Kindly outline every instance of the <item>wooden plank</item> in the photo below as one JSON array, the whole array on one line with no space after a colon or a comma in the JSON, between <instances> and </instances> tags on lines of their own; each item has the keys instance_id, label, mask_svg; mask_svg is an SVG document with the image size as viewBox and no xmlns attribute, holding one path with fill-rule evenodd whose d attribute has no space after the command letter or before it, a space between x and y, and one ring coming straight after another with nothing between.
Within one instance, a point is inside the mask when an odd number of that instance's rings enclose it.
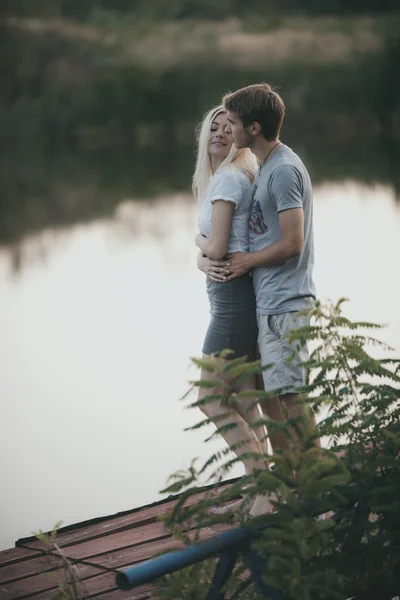
<instances>
[{"instance_id":1,"label":"wooden plank","mask_svg":"<svg viewBox=\"0 0 400 600\"><path fill-rule=\"evenodd\" d=\"M99 593L103 593L106 591L113 591L118 589L115 583L115 572L103 573L103 574L91 579L85 581L84 586L85 594L89 597L98 597Z\"/></svg>"},{"instance_id":2,"label":"wooden plank","mask_svg":"<svg viewBox=\"0 0 400 600\"><path fill-rule=\"evenodd\" d=\"M90 559L91 564L113 569L118 569L145 561L169 550L177 550L185 547L184 542L170 538L144 544L134 547L129 547L119 551L105 554ZM199 531L199 541L203 541L212 537L228 529L227 526L220 525L216 525L211 528L204 528ZM192 531L189 535L191 542L195 542L195 533Z\"/></svg>"},{"instance_id":3,"label":"wooden plank","mask_svg":"<svg viewBox=\"0 0 400 600\"><path fill-rule=\"evenodd\" d=\"M57 537L57 543L61 548L71 545L128 529L156 522L160 516L170 512L178 501L176 497L175 499L158 504L153 506L140 508L130 513L110 518L106 517L104 521L90 525L86 525L64 532L61 530ZM208 494L218 494L232 483L226 483L215 489L210 489L192 496L185 502L184 506L188 506L203 498ZM44 549L44 544L37 539L33 538L28 540L22 540L17 543L20 547L32 549Z\"/></svg>"},{"instance_id":4,"label":"wooden plank","mask_svg":"<svg viewBox=\"0 0 400 600\"><path fill-rule=\"evenodd\" d=\"M121 532L72 546L62 549L66 557L73 559L87 559L94 564L94 558L102 554L109 552L114 552L128 548L134 549L136 547L151 544L163 540L172 540L170 532L161 521L140 527Z\"/></svg>"},{"instance_id":5,"label":"wooden plank","mask_svg":"<svg viewBox=\"0 0 400 600\"><path fill-rule=\"evenodd\" d=\"M63 548L64 555L73 559L81 559L90 558L104 553L118 550L130 546L134 546L158 539L170 537L170 533L163 523L159 522L155 522L145 526L119 532Z\"/></svg>"},{"instance_id":6,"label":"wooden plank","mask_svg":"<svg viewBox=\"0 0 400 600\"><path fill-rule=\"evenodd\" d=\"M0 596L1 600L15 600L32 596L51 590L53 595L55 588L59 585L60 579L59 573L54 571L49 574L42 574L22 579L1 585L1 592Z\"/></svg>"},{"instance_id":7,"label":"wooden plank","mask_svg":"<svg viewBox=\"0 0 400 600\"><path fill-rule=\"evenodd\" d=\"M115 577L109 577L113 574L107 574L95 578L85 585L85 590L89 598L100 598L103 600L110 600L112 597L124 600L130 599L135 600L141 600L150 596L152 590L156 589L156 585L152 583L139 586L133 590L127 591L118 590L115 585Z\"/></svg>"},{"instance_id":8,"label":"wooden plank","mask_svg":"<svg viewBox=\"0 0 400 600\"><path fill-rule=\"evenodd\" d=\"M105 593L104 595L98 596L101 600L146 600L151 597L151 593L155 590L157 586L153 584L146 584L129 591L115 590L111 592Z\"/></svg>"},{"instance_id":9,"label":"wooden plank","mask_svg":"<svg viewBox=\"0 0 400 600\"><path fill-rule=\"evenodd\" d=\"M151 596L151 592L157 587L153 584L146 584L129 591L125 591L114 589L113 590L95 591L94 594L90 594L89 598L98 598L102 600L148 600ZM54 596L54 590L39 593L39 594L25 596L17 600L24 600L28 598L32 598L35 600L53 600ZM15 600L11 598L7 598L5 600ZM3 600L2 596L0 596L1 600Z\"/></svg>"},{"instance_id":10,"label":"wooden plank","mask_svg":"<svg viewBox=\"0 0 400 600\"><path fill-rule=\"evenodd\" d=\"M58 557L56 552L52 552L51 556L46 556L40 555L39 558L35 558L3 566L0 569L0 584L8 583L15 580L24 578L36 574L40 574L54 570L57 568L55 561L61 565L61 559ZM97 559L94 561L90 561L92 564L87 566L97 566L102 564L103 561ZM117 566L115 567L118 568L118 561L114 561ZM168 548L168 539L165 547ZM90 573L85 574L85 576L89 576ZM124 565L128 563L120 563ZM112 554L107 556L114 556ZM108 568L114 568L108 566ZM129 549L127 551L129 554Z\"/></svg>"},{"instance_id":11,"label":"wooden plank","mask_svg":"<svg viewBox=\"0 0 400 600\"><path fill-rule=\"evenodd\" d=\"M1 600L15 600L48 591L53 590L57 588L62 579L62 573L58 570L53 570L17 580L7 583L1 585L1 591L0 596ZM78 565L79 575L82 579L89 576L102 575L104 571L95 567L90 567L83 565ZM84 585L86 585L84 580Z\"/></svg>"},{"instance_id":12,"label":"wooden plank","mask_svg":"<svg viewBox=\"0 0 400 600\"><path fill-rule=\"evenodd\" d=\"M23 561L28 560L33 557L40 556L43 554L38 550L33 550L22 548L11 548L0 552L0 569L5 566Z\"/></svg>"},{"instance_id":13,"label":"wooden plank","mask_svg":"<svg viewBox=\"0 0 400 600\"><path fill-rule=\"evenodd\" d=\"M6 594L0 596L1 600L23 600L26 598L34 597L42 599L47 598L53 598L56 589L60 581L60 577L53 573L54 577L50 578L47 583L44 575L41 577L45 578L45 583L42 587L33 584L37 584L36 578L30 578L29 584L24 586L24 582L29 580L20 580L6 587ZM98 576L82 581L84 595L88 598L96 598L107 592L118 591L115 582L115 573L110 572L108 573L101 572Z\"/></svg>"},{"instance_id":14,"label":"wooden plank","mask_svg":"<svg viewBox=\"0 0 400 600\"><path fill-rule=\"evenodd\" d=\"M45 571L53 570L51 557L45 556L40 556L39 558L35 558L21 562L11 564L0 568L0 585L8 582L35 574L41 573Z\"/></svg>"}]
</instances>

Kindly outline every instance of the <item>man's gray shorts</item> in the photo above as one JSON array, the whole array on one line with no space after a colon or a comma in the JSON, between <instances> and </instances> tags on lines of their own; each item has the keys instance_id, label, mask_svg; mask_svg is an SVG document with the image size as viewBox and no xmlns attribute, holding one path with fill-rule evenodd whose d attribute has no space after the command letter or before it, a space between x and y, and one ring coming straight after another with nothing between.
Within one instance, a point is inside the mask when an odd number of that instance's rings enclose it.
<instances>
[{"instance_id":1,"label":"man's gray shorts","mask_svg":"<svg viewBox=\"0 0 400 600\"><path fill-rule=\"evenodd\" d=\"M305 383L305 370L301 363L307 361L309 357L307 346L300 346L297 340L290 344L287 335L291 330L310 325L310 315L299 315L296 311L274 315L265 315L257 314L257 319L259 331L258 338L258 346L262 365L274 363L272 367L263 371L264 387L267 392L284 388L280 393L296 393Z\"/></svg>"}]
</instances>

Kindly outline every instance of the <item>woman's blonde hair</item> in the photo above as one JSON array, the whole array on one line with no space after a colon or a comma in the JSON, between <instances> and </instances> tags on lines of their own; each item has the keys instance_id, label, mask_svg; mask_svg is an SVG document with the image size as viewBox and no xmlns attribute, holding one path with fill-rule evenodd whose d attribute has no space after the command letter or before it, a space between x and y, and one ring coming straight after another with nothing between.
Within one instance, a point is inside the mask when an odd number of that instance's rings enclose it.
<instances>
[{"instance_id":1,"label":"woman's blonde hair","mask_svg":"<svg viewBox=\"0 0 400 600\"><path fill-rule=\"evenodd\" d=\"M206 195L207 189L215 173L222 169L239 169L245 173L253 183L257 167L257 162L255 157L248 148L237 149L233 143L228 155L223 161L214 174L212 171L210 158L208 150L208 145L212 122L220 113L227 113L222 104L213 108L206 113L203 120L196 129L197 151L196 165L192 181L192 189L195 199L201 204Z\"/></svg>"}]
</instances>

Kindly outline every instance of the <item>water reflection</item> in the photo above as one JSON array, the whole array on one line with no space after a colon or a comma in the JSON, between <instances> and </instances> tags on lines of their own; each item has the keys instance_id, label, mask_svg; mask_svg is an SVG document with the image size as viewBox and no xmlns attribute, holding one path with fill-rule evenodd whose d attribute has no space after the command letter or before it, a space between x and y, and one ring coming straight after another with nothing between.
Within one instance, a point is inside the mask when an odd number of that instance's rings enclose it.
<instances>
[{"instance_id":1,"label":"water reflection","mask_svg":"<svg viewBox=\"0 0 400 600\"><path fill-rule=\"evenodd\" d=\"M145 148L122 147L91 150L75 147L55 150L49 145L13 149L0 161L0 183L2 194L0 209L0 246L13 245L15 270L19 270L23 258L28 256L26 244L21 244L29 234L47 231L46 238L52 238L55 228L63 228L98 219L111 218L120 205L122 198L141 199L147 203L153 202L153 198L166 194L189 193L194 158L193 126L186 130L186 142L168 148L158 147L156 141ZM330 129L315 135L309 133L304 137L298 137L288 124L285 130L285 141L299 152L309 168L314 186L329 183L341 184L343 180L353 180L370 185L373 194L375 186L390 186L394 191L393 196L398 203L400 196L400 185L398 165L400 160L400 141L372 135L352 135L351 131L340 129L334 121ZM48 243L42 235L41 242L44 253Z\"/></svg>"},{"instance_id":2,"label":"water reflection","mask_svg":"<svg viewBox=\"0 0 400 600\"><path fill-rule=\"evenodd\" d=\"M189 366L189 356L199 354L208 319L208 311L203 276L195 269L196 208L187 195L173 195L146 203L128 200L117 207L112 217L62 230L49 230L27 239L19 250L24 267L16 278L11 270L12 252L4 249L0 255L0 274L3 292L0 298L1 339L0 346L2 417L0 421L0 454L2 458L2 518L0 548L11 546L16 539L40 528L49 529L60 518L66 524L138 506L155 500L169 473L188 466L193 456L208 457L212 447L202 444L204 433L183 433L183 429L197 417L193 412L184 411L178 399L187 390L187 380L196 374ZM389 323L381 338L400 349L399 281L393 265L400 232L400 212L390 187L367 188L351 182L336 186L324 185L315 190L316 281L320 298L346 296L352 299L347 311L350 317Z\"/></svg>"}]
</instances>

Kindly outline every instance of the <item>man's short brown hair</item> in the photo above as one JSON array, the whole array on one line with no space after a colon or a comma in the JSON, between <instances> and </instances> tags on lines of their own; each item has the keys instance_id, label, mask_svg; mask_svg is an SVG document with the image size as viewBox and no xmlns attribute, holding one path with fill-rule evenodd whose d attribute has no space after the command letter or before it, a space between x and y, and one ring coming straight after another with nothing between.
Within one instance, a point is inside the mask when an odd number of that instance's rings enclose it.
<instances>
[{"instance_id":1,"label":"man's short brown hair","mask_svg":"<svg viewBox=\"0 0 400 600\"><path fill-rule=\"evenodd\" d=\"M258 122L261 127L261 131L264 137L269 141L275 140L279 135L285 112L285 105L278 93L274 91L270 85L266 83L261 83L248 86L240 89L232 93L226 94L223 99L223 103L227 111L235 112L245 127L249 126L254 122Z\"/></svg>"}]
</instances>

